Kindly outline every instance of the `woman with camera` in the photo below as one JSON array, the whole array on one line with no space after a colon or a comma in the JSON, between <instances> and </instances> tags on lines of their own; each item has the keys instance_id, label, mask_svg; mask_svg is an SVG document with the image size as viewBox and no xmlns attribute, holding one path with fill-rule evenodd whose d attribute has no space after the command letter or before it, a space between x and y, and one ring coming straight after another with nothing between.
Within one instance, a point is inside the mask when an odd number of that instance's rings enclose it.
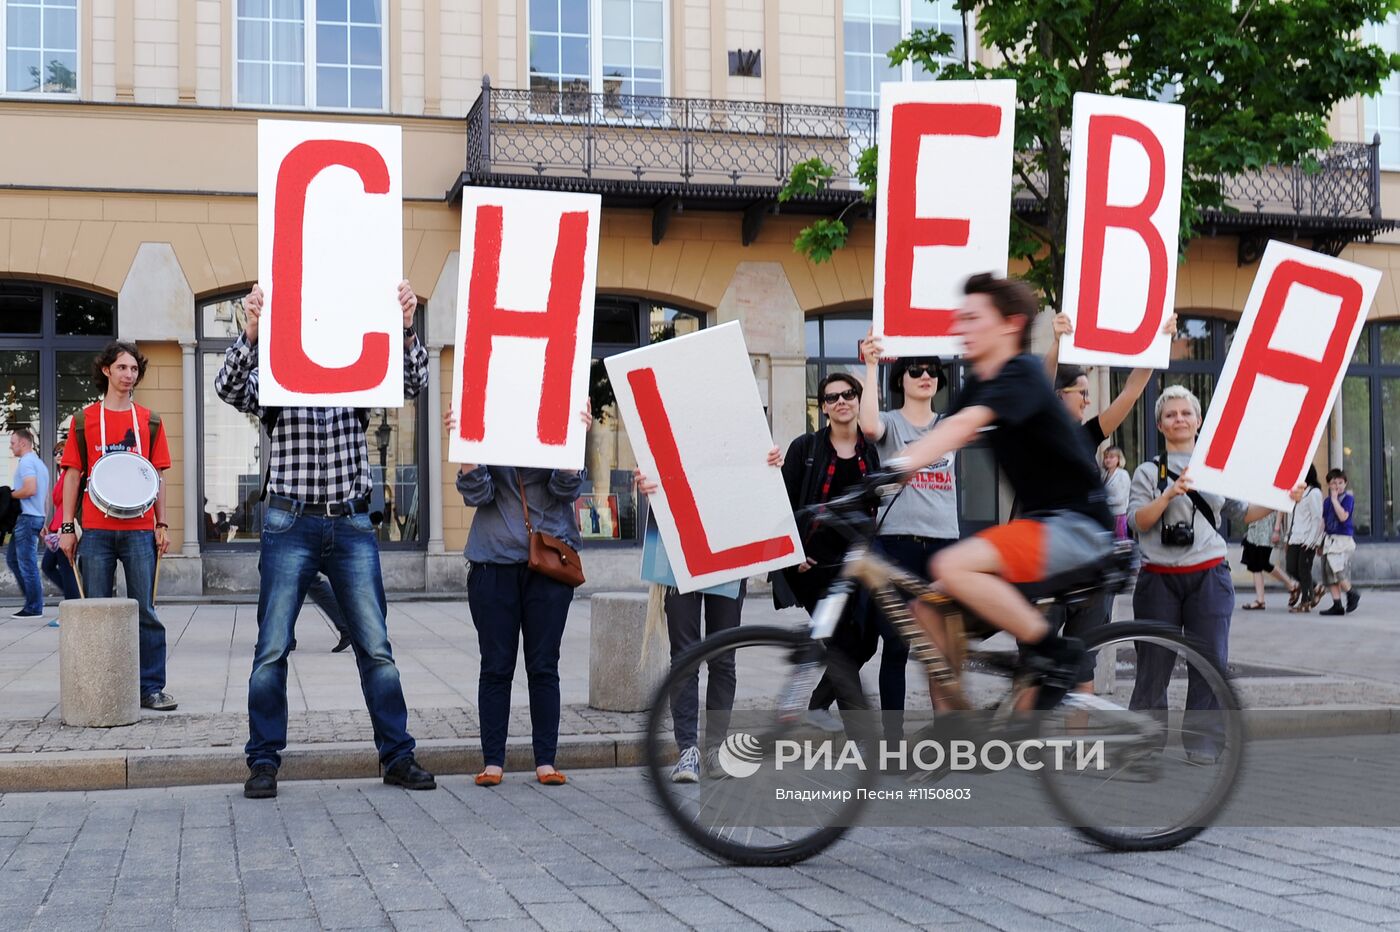
<instances>
[{"instance_id":1,"label":"woman with camera","mask_svg":"<svg viewBox=\"0 0 1400 932\"><path fill-rule=\"evenodd\" d=\"M1227 559L1227 542L1218 529L1225 516L1251 522L1269 514L1272 510L1193 490L1188 467L1202 419L1200 401L1184 386L1167 386L1156 401L1156 425L1166 441L1166 452L1138 467L1132 479L1128 513L1138 535L1143 562L1134 593L1133 611L1138 619L1167 623L1196 639L1223 670L1228 654L1228 637L1235 596ZM1164 648L1140 646L1136 680L1131 706L1135 709L1164 709L1175 656ZM1214 759L1216 748L1208 733L1186 734L1188 758L1202 763ZM1193 680L1188 684L1187 711L1214 708L1213 693Z\"/></svg>"}]
</instances>

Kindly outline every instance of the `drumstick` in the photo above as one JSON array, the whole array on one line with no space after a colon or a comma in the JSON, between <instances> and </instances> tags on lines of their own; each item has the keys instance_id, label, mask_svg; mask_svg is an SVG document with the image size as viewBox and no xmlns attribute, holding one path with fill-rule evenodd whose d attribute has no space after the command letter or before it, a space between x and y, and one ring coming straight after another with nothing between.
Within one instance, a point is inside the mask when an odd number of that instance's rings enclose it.
<instances>
[{"instance_id":1,"label":"drumstick","mask_svg":"<svg viewBox=\"0 0 1400 932\"><path fill-rule=\"evenodd\" d=\"M75 552L73 563L73 569L76 581L80 594L81 600L86 598L82 581L82 578L78 568L78 558Z\"/></svg>"},{"instance_id":2,"label":"drumstick","mask_svg":"<svg viewBox=\"0 0 1400 932\"><path fill-rule=\"evenodd\" d=\"M152 600L152 604L156 601L159 583L162 558L163 554L159 547L157 547L157 560L153 585Z\"/></svg>"}]
</instances>

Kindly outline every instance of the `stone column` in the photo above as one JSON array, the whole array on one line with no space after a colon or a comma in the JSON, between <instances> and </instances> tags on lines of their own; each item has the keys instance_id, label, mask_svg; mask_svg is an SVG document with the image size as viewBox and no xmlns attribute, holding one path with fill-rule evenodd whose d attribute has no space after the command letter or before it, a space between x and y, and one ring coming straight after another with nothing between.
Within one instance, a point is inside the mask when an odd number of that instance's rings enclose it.
<instances>
[{"instance_id":1,"label":"stone column","mask_svg":"<svg viewBox=\"0 0 1400 932\"><path fill-rule=\"evenodd\" d=\"M192 342L181 342L182 362L183 453L182 457L184 474L183 493L183 507L184 511L182 556L197 557L200 553L199 534L202 512L200 505L199 444L201 439L198 432L196 345Z\"/></svg>"},{"instance_id":2,"label":"stone column","mask_svg":"<svg viewBox=\"0 0 1400 932\"><path fill-rule=\"evenodd\" d=\"M131 724L139 720L139 660L137 607L134 599L88 599L63 600L60 606L59 667L60 715L64 724L73 727L112 727Z\"/></svg>"},{"instance_id":3,"label":"stone column","mask_svg":"<svg viewBox=\"0 0 1400 932\"><path fill-rule=\"evenodd\" d=\"M428 344L429 379L427 393L427 435L428 477L425 489L429 505L429 536L426 549L429 554L444 554L445 550L443 522L442 479L442 434L441 371L442 345Z\"/></svg>"}]
</instances>

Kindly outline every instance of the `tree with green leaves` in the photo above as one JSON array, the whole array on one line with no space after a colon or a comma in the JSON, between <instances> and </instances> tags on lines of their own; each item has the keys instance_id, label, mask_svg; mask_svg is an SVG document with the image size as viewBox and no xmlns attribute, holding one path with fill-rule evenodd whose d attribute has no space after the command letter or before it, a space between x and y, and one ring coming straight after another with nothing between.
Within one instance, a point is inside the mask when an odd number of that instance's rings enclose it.
<instances>
[{"instance_id":1,"label":"tree with green leaves","mask_svg":"<svg viewBox=\"0 0 1400 932\"><path fill-rule=\"evenodd\" d=\"M1175 101L1187 108L1181 234L1183 251L1205 211L1227 209L1220 180L1280 163L1317 168L1315 153L1332 144L1326 127L1334 106L1352 97L1378 93L1382 81L1400 66L1400 58L1364 41L1364 27L1400 11L1398 0L960 0L956 8L974 18L989 63L951 61L953 36L933 29L916 31L888 52L891 63L910 62L941 79L1015 79L1017 86L1015 193L1036 200L1038 209L1012 217L1010 255L1029 264L1023 277L1041 292L1047 306L1059 309L1068 201L1069 146L1073 94L1083 92ZM818 220L799 233L794 248L820 263L845 244L849 229L841 217ZM814 159L795 166L780 200L817 190L831 171ZM864 152L856 178L865 186L865 201L873 201L876 151Z\"/></svg>"}]
</instances>

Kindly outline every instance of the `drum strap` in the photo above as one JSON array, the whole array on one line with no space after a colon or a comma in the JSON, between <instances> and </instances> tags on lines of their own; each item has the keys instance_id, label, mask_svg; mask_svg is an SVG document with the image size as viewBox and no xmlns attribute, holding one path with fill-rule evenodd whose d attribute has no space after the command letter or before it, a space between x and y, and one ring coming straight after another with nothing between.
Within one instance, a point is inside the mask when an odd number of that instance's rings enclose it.
<instances>
[{"instance_id":1,"label":"drum strap","mask_svg":"<svg viewBox=\"0 0 1400 932\"><path fill-rule=\"evenodd\" d=\"M78 489L77 520L81 522L82 509L85 496L89 467L89 450L85 436L85 411L81 411L73 417L71 432L78 446L82 473ZM161 426L161 416L152 410L149 414L149 436L148 449L153 451ZM99 419L104 415L99 409ZM135 407L133 403L133 417L135 417ZM105 440L105 428L103 432ZM137 442L139 448L139 436Z\"/></svg>"}]
</instances>

